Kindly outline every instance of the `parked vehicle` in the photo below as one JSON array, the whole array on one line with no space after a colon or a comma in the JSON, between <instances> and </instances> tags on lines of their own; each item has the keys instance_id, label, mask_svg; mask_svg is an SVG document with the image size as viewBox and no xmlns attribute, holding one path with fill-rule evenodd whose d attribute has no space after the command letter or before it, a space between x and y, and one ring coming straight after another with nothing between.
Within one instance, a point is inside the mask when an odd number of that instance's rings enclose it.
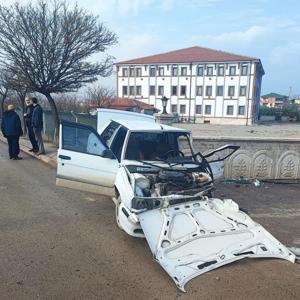
<instances>
[{"instance_id":1,"label":"parked vehicle","mask_svg":"<svg viewBox=\"0 0 300 300\"><path fill-rule=\"evenodd\" d=\"M203 155L193 149L190 133L185 130L156 123L152 116L128 112L104 109L99 109L97 131L90 127L81 124L64 122L60 125L60 137L58 154L57 185L100 194L112 197L116 207L115 215L118 226L128 234L137 237L145 237L155 258L171 277L179 288L184 291L184 286L190 279L221 266L246 257L276 257L295 262L295 255L291 252L260 225L255 222L246 214L240 210L238 204L230 199L222 199L213 198L212 193L214 186L214 175L221 173L223 161L240 147L232 145L227 145Z\"/></svg>"}]
</instances>

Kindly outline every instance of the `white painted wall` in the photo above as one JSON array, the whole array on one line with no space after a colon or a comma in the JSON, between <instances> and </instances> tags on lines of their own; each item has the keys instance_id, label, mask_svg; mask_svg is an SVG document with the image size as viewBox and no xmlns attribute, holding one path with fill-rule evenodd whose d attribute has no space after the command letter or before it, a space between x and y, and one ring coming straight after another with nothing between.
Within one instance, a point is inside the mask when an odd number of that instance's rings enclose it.
<instances>
[{"instance_id":1,"label":"white painted wall","mask_svg":"<svg viewBox=\"0 0 300 300\"><path fill-rule=\"evenodd\" d=\"M165 96L170 99L168 103L167 111L171 113L171 105L177 105L177 112L184 117L197 117L197 121L201 122L215 118L220 122L223 118L230 118L232 123L236 118L239 124L245 123L250 125L252 119L257 119L261 85L261 75L256 67L257 61L248 62L201 63L185 64L169 64L153 65L156 69L156 77L150 77L149 74L151 65L117 65L117 97L128 97L143 101L156 107L162 110L161 97ZM141 68L142 72L140 77L129 77L129 67L137 68ZM141 86L142 95L129 95L130 86ZM225 73L223 76L219 76L217 72L219 65L224 65ZM241 65L248 65L248 75L241 75ZM204 72L203 76L197 76L197 65L203 66ZM227 105L233 105L234 109L233 115L227 115ZM228 93L229 86L235 86L235 91L234 96L230 97ZM238 115L238 106L245 106L245 115ZM172 66L178 66L178 76L172 76ZM217 86L223 86L223 96L217 96ZM212 86L212 94L210 97L206 95L206 86ZM236 75L229 75L230 66L236 66ZM240 92L240 86L246 86L246 95L241 97ZM205 105L211 105L211 115L205 114ZM196 86L202 86L202 95L196 95ZM202 113L196 115L196 105L202 105ZM181 86L186 86L186 96L180 95ZM177 95L171 95L171 90L172 86L177 86ZM187 67L187 75L181 76L181 67ZM211 76L207 75L207 67L213 67L213 73ZM150 95L150 86L155 86L155 96ZM158 94L159 86L164 86L164 91L163 95ZM128 95L123 95L123 86L128 86ZM180 105L186 105L185 113L180 113ZM128 68L128 76L123 77L123 68ZM159 68L163 68L164 72L164 76L159 76Z\"/></svg>"}]
</instances>

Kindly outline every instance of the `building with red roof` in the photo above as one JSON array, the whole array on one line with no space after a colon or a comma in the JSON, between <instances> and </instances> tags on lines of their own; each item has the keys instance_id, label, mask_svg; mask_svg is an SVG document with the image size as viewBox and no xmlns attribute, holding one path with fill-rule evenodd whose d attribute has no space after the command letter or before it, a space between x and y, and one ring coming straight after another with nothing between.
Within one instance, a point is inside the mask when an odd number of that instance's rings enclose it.
<instances>
[{"instance_id":1,"label":"building with red roof","mask_svg":"<svg viewBox=\"0 0 300 300\"><path fill-rule=\"evenodd\" d=\"M157 110L153 105L150 105L144 102L136 100L137 99L123 98L113 98L111 99L102 99L98 101L89 101L88 104L90 108L106 108L120 110L137 112L141 112L147 114L151 114L159 112L158 108Z\"/></svg>"},{"instance_id":2,"label":"building with red roof","mask_svg":"<svg viewBox=\"0 0 300 300\"><path fill-rule=\"evenodd\" d=\"M262 77L264 73L263 67L259 58L234 54L202 47L192 47L119 62L115 64L117 73L117 96L121 98L136 99L153 106L162 109L162 103L161 98L164 96L169 98L167 111L180 114L184 119L200 122L224 124L251 124L257 121L258 117L260 96Z\"/></svg>"}]
</instances>

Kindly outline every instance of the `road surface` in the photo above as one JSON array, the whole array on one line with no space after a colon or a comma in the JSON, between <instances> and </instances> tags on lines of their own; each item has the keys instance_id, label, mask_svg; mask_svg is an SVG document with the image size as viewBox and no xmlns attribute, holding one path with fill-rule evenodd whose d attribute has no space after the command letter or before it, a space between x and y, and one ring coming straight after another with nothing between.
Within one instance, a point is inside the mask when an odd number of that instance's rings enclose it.
<instances>
[{"instance_id":1,"label":"road surface","mask_svg":"<svg viewBox=\"0 0 300 300\"><path fill-rule=\"evenodd\" d=\"M187 293L180 292L166 273L153 259L145 240L131 237L118 229L114 219L114 206L110 199L89 194L55 187L55 171L42 163L22 153L23 161L11 161L7 158L6 145L0 142L0 299L160 299L300 299L300 265L281 260L269 259L246 259L210 272L196 278L186 285ZM253 217L284 242L300 247L300 186L270 186L258 188L250 186L223 186L218 193L237 198L244 208L248 208Z\"/></svg>"}]
</instances>

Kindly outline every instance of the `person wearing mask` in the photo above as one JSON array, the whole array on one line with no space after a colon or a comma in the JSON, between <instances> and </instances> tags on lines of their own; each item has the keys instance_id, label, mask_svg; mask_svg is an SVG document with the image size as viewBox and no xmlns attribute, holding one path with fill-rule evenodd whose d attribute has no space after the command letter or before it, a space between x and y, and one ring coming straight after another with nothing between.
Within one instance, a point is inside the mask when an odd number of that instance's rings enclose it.
<instances>
[{"instance_id":1,"label":"person wearing mask","mask_svg":"<svg viewBox=\"0 0 300 300\"><path fill-rule=\"evenodd\" d=\"M4 112L1 125L1 129L4 136L7 140L8 144L9 158L15 160L21 160L22 158L23 157L19 157L20 150L19 143L19 139L23 134L23 132L20 119L18 115L15 111L14 109L14 105L10 104L8 107L7 111Z\"/></svg>"},{"instance_id":2,"label":"person wearing mask","mask_svg":"<svg viewBox=\"0 0 300 300\"><path fill-rule=\"evenodd\" d=\"M38 144L39 150L38 155L45 154L45 150L42 136L43 126L43 111L42 107L38 104L38 102L37 98L33 97L31 98L34 108L32 116L32 125L36 139Z\"/></svg>"},{"instance_id":3,"label":"person wearing mask","mask_svg":"<svg viewBox=\"0 0 300 300\"><path fill-rule=\"evenodd\" d=\"M32 116L34 108L34 107L30 98L31 97L27 97L25 98L26 108L24 116L25 122L27 129L28 136L31 143L32 147L29 151L37 153L39 150L37 142L32 125Z\"/></svg>"}]
</instances>

